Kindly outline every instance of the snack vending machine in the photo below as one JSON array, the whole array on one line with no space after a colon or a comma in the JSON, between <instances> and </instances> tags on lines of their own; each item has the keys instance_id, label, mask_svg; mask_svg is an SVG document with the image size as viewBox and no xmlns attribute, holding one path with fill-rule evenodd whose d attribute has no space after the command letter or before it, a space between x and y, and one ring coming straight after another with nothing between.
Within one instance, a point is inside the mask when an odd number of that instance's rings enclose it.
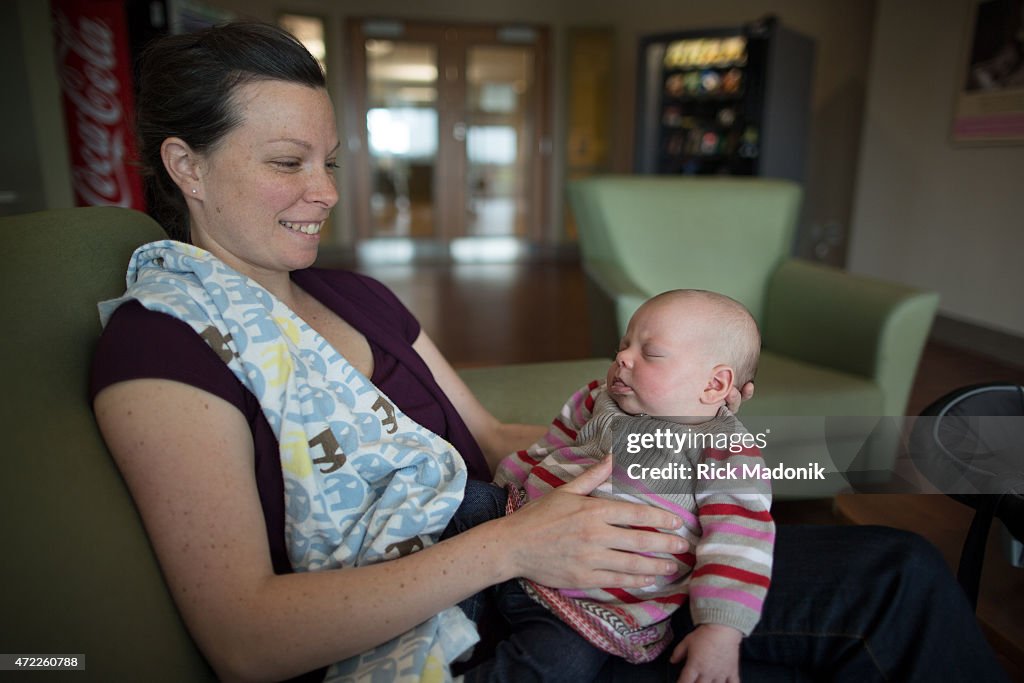
<instances>
[{"instance_id":1,"label":"snack vending machine","mask_svg":"<svg viewBox=\"0 0 1024 683\"><path fill-rule=\"evenodd\" d=\"M742 27L654 35L641 38L638 59L635 171L642 173L704 175L754 175L803 181L809 124L814 55L813 41L783 26L772 17Z\"/></svg>"}]
</instances>

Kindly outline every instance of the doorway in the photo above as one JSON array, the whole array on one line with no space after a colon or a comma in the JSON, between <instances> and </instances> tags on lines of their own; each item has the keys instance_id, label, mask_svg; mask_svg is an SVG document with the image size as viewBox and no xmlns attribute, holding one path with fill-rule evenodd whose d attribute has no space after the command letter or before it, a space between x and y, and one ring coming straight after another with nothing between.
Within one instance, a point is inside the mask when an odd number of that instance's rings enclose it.
<instances>
[{"instance_id":1,"label":"doorway","mask_svg":"<svg viewBox=\"0 0 1024 683\"><path fill-rule=\"evenodd\" d=\"M361 241L398 238L447 250L467 238L495 238L528 242L540 241L545 208L551 145L548 129L548 37L545 29L523 26L447 25L405 21L352 19L348 22L349 84L347 103L348 186L356 238Z\"/></svg>"}]
</instances>

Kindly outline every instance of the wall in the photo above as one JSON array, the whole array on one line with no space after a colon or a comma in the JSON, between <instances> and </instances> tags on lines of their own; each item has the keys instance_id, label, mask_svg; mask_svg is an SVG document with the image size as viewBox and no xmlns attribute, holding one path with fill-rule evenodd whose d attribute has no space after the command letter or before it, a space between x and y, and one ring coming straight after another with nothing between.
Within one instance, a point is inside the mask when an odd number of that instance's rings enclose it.
<instances>
[{"instance_id":1,"label":"wall","mask_svg":"<svg viewBox=\"0 0 1024 683\"><path fill-rule=\"evenodd\" d=\"M805 202L797 249L802 256L813 257L816 243L825 249L817 255L829 264L842 265L845 260L846 234L849 225L856 168L874 10L874 1L832 0L825 2L804 2L799 0L700 2L681 2L670 0L645 0L639 3L606 3L607 21L618 26L620 32L619 81L623 86L617 98L620 131L632 131L636 42L641 35L671 30L735 25L758 18L770 12L792 29L812 38L816 44L809 152L806 165ZM620 135L616 153L619 169L631 169L632 135ZM818 235L827 231L833 233L827 244Z\"/></svg>"},{"instance_id":2,"label":"wall","mask_svg":"<svg viewBox=\"0 0 1024 683\"><path fill-rule=\"evenodd\" d=\"M850 219L874 8L874 0L774 0L722 0L715 2L692 0L635 0L629 3L576 0L448 0L424 3L419 0L349 0L343 4L322 0L206 0L210 3L236 12L241 16L272 22L279 11L297 12L323 16L328 22L330 78L336 101L344 89L341 58L343 19L348 16L398 17L450 21L519 22L546 24L553 29L554 146L550 206L545 233L551 243L565 239L562 222L565 151L565 28L572 26L615 26L616 36L614 95L612 162L615 171L632 172L634 87L637 39L647 33L738 25L773 12L788 26L816 40L817 53L804 216L809 229L830 225L839 234L824 260L841 265L845 257L845 232ZM808 229L801 236L800 252L810 256L815 239Z\"/></svg>"},{"instance_id":3,"label":"wall","mask_svg":"<svg viewBox=\"0 0 1024 683\"><path fill-rule=\"evenodd\" d=\"M73 203L66 138L58 84L56 79L49 2L20 0L0 5L0 33L4 34L1 41L0 79L8 93L0 117L5 163L0 175L0 191L13 193L9 201L0 203L0 214L15 214L51 208L70 207Z\"/></svg>"},{"instance_id":4,"label":"wall","mask_svg":"<svg viewBox=\"0 0 1024 683\"><path fill-rule=\"evenodd\" d=\"M576 26L612 26L615 30L614 78L608 85L613 91L611 158L613 171L630 172L632 168L634 86L637 38L647 33L738 25L772 12L790 27L815 39L817 52L804 216L808 226L815 229L830 225L838 232L836 243L823 259L840 265L845 259L845 230L850 221L875 1L871 0L775 0L722 0L715 2L692 0L636 0L628 3L573 0L440 0L428 4L417 0L349 0L343 4L326 0L205 0L209 4L233 10L243 17L273 21L279 11L315 14L327 19L331 87L336 100L344 96L342 26L346 16L400 17L448 21L523 22L544 24L552 27L554 141L549 211L543 231L549 243L565 241L563 193L565 157L566 28ZM68 206L71 202L65 138L54 71L48 3L18 0L25 56L46 207ZM800 252L810 256L816 239L809 230L802 233ZM4 135L20 135L22 130L7 129ZM348 235L351 226L343 225L338 234ZM342 209L338 215L344 225L348 220Z\"/></svg>"},{"instance_id":5,"label":"wall","mask_svg":"<svg viewBox=\"0 0 1024 683\"><path fill-rule=\"evenodd\" d=\"M1000 332L1024 337L1024 308L1018 300L1024 287L1024 146L963 147L952 144L949 137L954 98L961 78L972 0L882 0L878 5L853 216L849 269L941 292L940 310L945 316Z\"/></svg>"}]
</instances>

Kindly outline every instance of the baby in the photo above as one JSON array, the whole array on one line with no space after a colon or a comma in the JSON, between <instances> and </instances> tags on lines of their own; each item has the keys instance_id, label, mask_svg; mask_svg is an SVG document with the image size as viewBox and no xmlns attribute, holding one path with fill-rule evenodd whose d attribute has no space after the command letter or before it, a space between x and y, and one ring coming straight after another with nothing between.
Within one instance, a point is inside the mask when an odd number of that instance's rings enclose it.
<instances>
[{"instance_id":1,"label":"baby","mask_svg":"<svg viewBox=\"0 0 1024 683\"><path fill-rule=\"evenodd\" d=\"M725 479L713 475L730 471L749 471L762 460L756 442L724 404L730 391L754 378L761 340L755 321L741 304L725 296L700 290L674 290L649 299L633 315L604 383L593 382L570 398L542 441L501 461L495 482L512 488L513 508L571 480L613 451L615 460L614 474L591 495L654 504L678 515L685 521L679 532L688 542L691 552L668 557L677 563L678 572L644 589L557 590L522 580L526 593L556 615L595 647L592 670L598 671L608 652L638 663L655 659L671 642L670 616L688 600L694 629L674 648L672 662L687 660L680 680L738 680L740 642L757 624L770 580L774 534L768 481L753 478ZM536 642L535 648L558 652L547 631L545 642ZM650 474L655 469L672 474L669 479Z\"/></svg>"}]
</instances>

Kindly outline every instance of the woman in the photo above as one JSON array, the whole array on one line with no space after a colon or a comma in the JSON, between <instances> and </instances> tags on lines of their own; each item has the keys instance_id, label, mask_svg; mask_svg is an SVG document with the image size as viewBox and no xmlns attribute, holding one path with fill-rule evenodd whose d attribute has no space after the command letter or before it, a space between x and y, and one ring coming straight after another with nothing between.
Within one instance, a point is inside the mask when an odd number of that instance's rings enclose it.
<instances>
[{"instance_id":1,"label":"woman","mask_svg":"<svg viewBox=\"0 0 1024 683\"><path fill-rule=\"evenodd\" d=\"M642 553L684 551L679 538L638 528L676 528L680 520L658 509L585 497L611 470L607 462L513 515L483 522L437 544L469 478L486 479L498 458L533 441L542 428L499 423L478 403L409 313L383 285L354 274L311 270L322 225L338 198L333 180L339 143L322 73L307 52L289 36L264 25L230 25L198 34L165 38L150 48L142 65L137 122L154 211L173 237L195 246L159 242L139 250L130 265L130 296L104 308L109 321L97 352L92 389L97 420L140 510L170 589L191 633L217 673L224 679L269 680L325 675L398 677L442 672L477 636L455 604L494 585L519 576L554 587L643 586L672 567ZM942 562L903 535L854 531L779 537L775 618L767 613L752 656L822 666L858 659L856 643L825 647L806 634L834 628L884 628L879 668L896 677L928 663L922 653L983 653L955 659L976 673L989 662L975 628L954 647L920 596L956 590L938 569ZM808 583L806 557L836 565L835 577ZM909 545L921 590L904 579L910 567L893 551ZM880 599L867 611L857 590ZM955 604L937 618L964 618ZM911 633L926 644L910 653ZM893 600L892 585L899 583L905 598ZM839 586L852 598L836 605Z\"/></svg>"},{"instance_id":2,"label":"woman","mask_svg":"<svg viewBox=\"0 0 1024 683\"><path fill-rule=\"evenodd\" d=\"M114 312L97 355L95 410L100 426L137 501L167 579L190 630L216 670L226 678L285 678L351 657L403 633L489 585L521 574L552 585L613 583L638 587L663 568L660 562L614 549L681 550L670 536L618 529L611 524L632 522L652 527L670 527L676 522L667 515L628 506L598 505L568 493L529 515L547 520L528 535L514 531L517 520L509 518L397 560L349 570L278 575L288 571L277 438L267 438L264 414L230 374L203 339L169 316L130 302ZM431 342L388 291L352 274L289 274L311 266L317 253L318 231L337 200L334 178L338 145L333 111L318 67L294 40L263 26L239 26L166 40L144 62L138 117L143 158L163 195L160 216L176 237L187 240L258 283L316 331L360 373L371 378L409 414L457 443L471 470L485 477L488 469L474 438L492 460L530 441L537 428L500 425L475 400ZM361 330L324 304L325 299L367 327Z\"/></svg>"}]
</instances>

